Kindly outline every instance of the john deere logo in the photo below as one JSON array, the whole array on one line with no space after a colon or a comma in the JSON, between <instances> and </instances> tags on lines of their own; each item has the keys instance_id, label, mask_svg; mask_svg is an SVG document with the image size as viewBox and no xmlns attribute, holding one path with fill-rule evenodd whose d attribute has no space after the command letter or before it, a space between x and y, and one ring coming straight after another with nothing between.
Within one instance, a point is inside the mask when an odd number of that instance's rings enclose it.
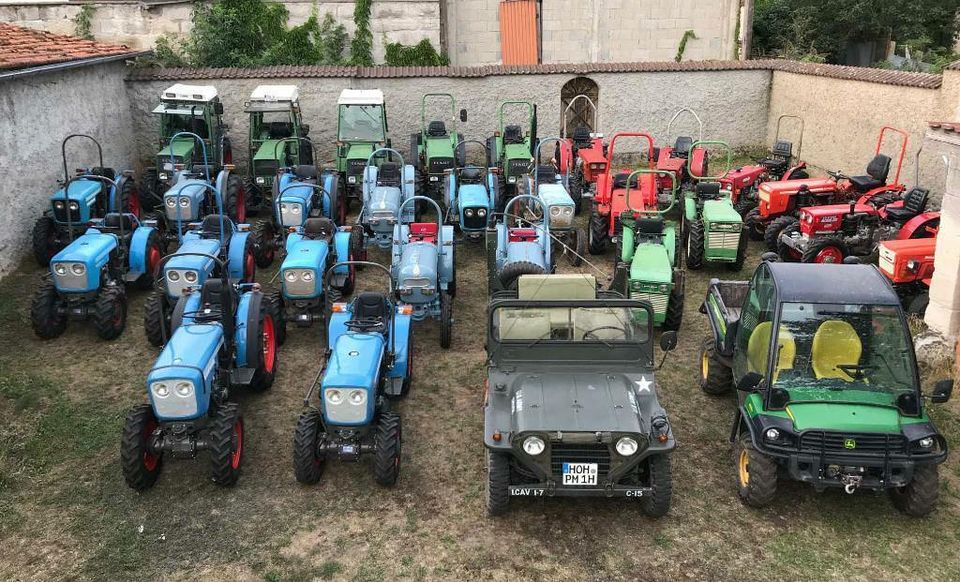
<instances>
[{"instance_id":1,"label":"john deere logo","mask_svg":"<svg viewBox=\"0 0 960 582\"><path fill-rule=\"evenodd\" d=\"M853 439L847 438L849 439L845 439L844 443L844 447L847 449L852 449L856 448L856 441Z\"/></svg>"}]
</instances>

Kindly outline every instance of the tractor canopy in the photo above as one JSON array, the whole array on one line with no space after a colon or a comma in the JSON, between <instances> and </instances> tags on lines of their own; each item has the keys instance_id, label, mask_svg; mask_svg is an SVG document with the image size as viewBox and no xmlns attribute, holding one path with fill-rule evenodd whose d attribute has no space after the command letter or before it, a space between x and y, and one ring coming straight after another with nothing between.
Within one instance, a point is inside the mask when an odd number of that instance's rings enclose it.
<instances>
[{"instance_id":1,"label":"tractor canopy","mask_svg":"<svg viewBox=\"0 0 960 582\"><path fill-rule=\"evenodd\" d=\"M147 378L147 387L151 402L159 420L188 420L206 415L210 400L208 387L212 384L218 353L224 344L223 327L218 324L186 323L177 328L161 352ZM199 302L199 298L190 298L195 302Z\"/></svg>"}]
</instances>

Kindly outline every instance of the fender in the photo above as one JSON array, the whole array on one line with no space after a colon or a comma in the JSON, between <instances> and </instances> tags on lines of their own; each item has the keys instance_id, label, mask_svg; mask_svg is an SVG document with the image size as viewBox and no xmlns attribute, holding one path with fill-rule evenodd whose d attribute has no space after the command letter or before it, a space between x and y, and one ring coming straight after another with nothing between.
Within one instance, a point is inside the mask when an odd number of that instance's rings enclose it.
<instances>
[{"instance_id":1,"label":"fender","mask_svg":"<svg viewBox=\"0 0 960 582\"><path fill-rule=\"evenodd\" d=\"M245 232L235 231L231 237L227 251L227 266L229 274L229 278L233 280L239 280L243 279L244 274L246 243L250 235L249 231Z\"/></svg>"},{"instance_id":2,"label":"fender","mask_svg":"<svg viewBox=\"0 0 960 582\"><path fill-rule=\"evenodd\" d=\"M403 167L403 201L415 195L415 188L416 178L414 165L408 164Z\"/></svg>"},{"instance_id":3,"label":"fender","mask_svg":"<svg viewBox=\"0 0 960 582\"><path fill-rule=\"evenodd\" d=\"M665 226L664 230L663 241L667 251L671 266L675 266L677 264L676 257L677 237L676 232L676 228L672 223Z\"/></svg>"},{"instance_id":4,"label":"fender","mask_svg":"<svg viewBox=\"0 0 960 582\"><path fill-rule=\"evenodd\" d=\"M795 172L808 169L805 162L799 162L799 163L789 168L782 176L779 181L785 181L797 179L803 179L801 178L793 178L794 171Z\"/></svg>"},{"instance_id":5,"label":"fender","mask_svg":"<svg viewBox=\"0 0 960 582\"><path fill-rule=\"evenodd\" d=\"M707 176L708 168L708 158L707 151L702 148L695 148L690 152L688 174L692 176Z\"/></svg>"},{"instance_id":6,"label":"fender","mask_svg":"<svg viewBox=\"0 0 960 582\"><path fill-rule=\"evenodd\" d=\"M445 197L448 210L449 209L456 209L458 205L454 203L458 196L457 183L455 174L451 172L447 177L445 192L446 196Z\"/></svg>"},{"instance_id":7,"label":"fender","mask_svg":"<svg viewBox=\"0 0 960 582\"><path fill-rule=\"evenodd\" d=\"M321 212L324 217L332 217L335 208L339 208L339 203L338 178L335 172L323 172L320 178L321 185L324 189L326 193L323 197L321 204Z\"/></svg>"},{"instance_id":8,"label":"fender","mask_svg":"<svg viewBox=\"0 0 960 582\"><path fill-rule=\"evenodd\" d=\"M365 166L362 183L362 198L364 206L368 205L370 196L377 183L378 167L374 166Z\"/></svg>"},{"instance_id":9,"label":"fender","mask_svg":"<svg viewBox=\"0 0 960 582\"><path fill-rule=\"evenodd\" d=\"M684 197L684 214L687 220L692 222L696 220L697 216L696 207L696 200L692 197Z\"/></svg>"},{"instance_id":10,"label":"fender","mask_svg":"<svg viewBox=\"0 0 960 582\"><path fill-rule=\"evenodd\" d=\"M215 181L215 186L219 194L216 198L215 209L216 207L218 213L223 213L226 211L222 207L223 198L222 197L227 190L230 174L230 170L225 168L219 172ZM210 195L210 191L206 192Z\"/></svg>"},{"instance_id":11,"label":"fender","mask_svg":"<svg viewBox=\"0 0 960 582\"><path fill-rule=\"evenodd\" d=\"M631 262L634 254L636 245L634 240L635 236L633 228L628 228L624 227L622 230L622 236L621 255L618 259L627 263Z\"/></svg>"},{"instance_id":12,"label":"fender","mask_svg":"<svg viewBox=\"0 0 960 582\"><path fill-rule=\"evenodd\" d=\"M350 252L349 248L351 231L338 230L334 235L333 243L334 251L336 255L336 261L345 261L349 259L357 259L357 257L350 257ZM341 265L333 271L337 274L349 274L349 265Z\"/></svg>"},{"instance_id":13,"label":"fender","mask_svg":"<svg viewBox=\"0 0 960 582\"><path fill-rule=\"evenodd\" d=\"M449 282L453 281L454 259L454 251L455 247L454 240L454 226L445 224L442 228L442 245L440 249L440 261L438 278L444 289L448 286Z\"/></svg>"},{"instance_id":14,"label":"fender","mask_svg":"<svg viewBox=\"0 0 960 582\"><path fill-rule=\"evenodd\" d=\"M936 236L939 228L940 218L940 212L936 211L929 211L920 214L912 218L905 223L898 233L896 238L897 240L912 239L931 238Z\"/></svg>"},{"instance_id":15,"label":"fender","mask_svg":"<svg viewBox=\"0 0 960 582\"><path fill-rule=\"evenodd\" d=\"M259 365L259 356L262 346L258 338L251 338L250 334L259 330L259 321L261 304L263 299L262 293L255 291L241 294L235 317L235 363L237 368L252 367Z\"/></svg>"},{"instance_id":16,"label":"fender","mask_svg":"<svg viewBox=\"0 0 960 582\"><path fill-rule=\"evenodd\" d=\"M882 193L891 192L899 195L903 193L906 188L902 185L884 185L869 191L864 194L858 199L858 204L868 200Z\"/></svg>"},{"instance_id":17,"label":"fender","mask_svg":"<svg viewBox=\"0 0 960 582\"><path fill-rule=\"evenodd\" d=\"M158 231L153 227L141 226L135 230L131 239L129 248L128 271L128 275L140 275L146 272L146 257L147 247L151 234Z\"/></svg>"},{"instance_id":18,"label":"fender","mask_svg":"<svg viewBox=\"0 0 960 582\"><path fill-rule=\"evenodd\" d=\"M348 309L347 311L331 313L328 322L328 332L327 330L328 341L327 345L329 350L330 346L334 346L337 339L342 335L347 332L346 323L352 316L352 312ZM349 308L352 309L352 303Z\"/></svg>"},{"instance_id":19,"label":"fender","mask_svg":"<svg viewBox=\"0 0 960 582\"><path fill-rule=\"evenodd\" d=\"M499 181L495 173L488 171L487 178L489 196L491 213L499 207Z\"/></svg>"},{"instance_id":20,"label":"fender","mask_svg":"<svg viewBox=\"0 0 960 582\"><path fill-rule=\"evenodd\" d=\"M396 281L397 275L396 269L399 269L402 252L402 245L408 241L409 237L409 227L405 224L399 223L394 225L392 238L391 251L391 263L390 265L391 275Z\"/></svg>"},{"instance_id":21,"label":"fender","mask_svg":"<svg viewBox=\"0 0 960 582\"><path fill-rule=\"evenodd\" d=\"M507 226L503 223L497 223L496 226L497 241L496 254L496 259L498 262L502 260L506 257L507 249Z\"/></svg>"},{"instance_id":22,"label":"fender","mask_svg":"<svg viewBox=\"0 0 960 582\"><path fill-rule=\"evenodd\" d=\"M392 366L388 370L386 375L390 378L402 378L407 377L408 373L407 367L408 353L410 346L411 322L411 316L397 313L394 319L394 324L392 332L394 337L387 340L387 347L395 346L396 351Z\"/></svg>"}]
</instances>

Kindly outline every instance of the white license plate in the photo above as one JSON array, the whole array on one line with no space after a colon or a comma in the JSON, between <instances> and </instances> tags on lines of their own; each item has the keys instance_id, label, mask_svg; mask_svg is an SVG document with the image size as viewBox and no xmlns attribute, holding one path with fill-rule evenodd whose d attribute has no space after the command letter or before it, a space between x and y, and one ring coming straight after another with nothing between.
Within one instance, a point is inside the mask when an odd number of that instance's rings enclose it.
<instances>
[{"instance_id":1,"label":"white license plate","mask_svg":"<svg viewBox=\"0 0 960 582\"><path fill-rule=\"evenodd\" d=\"M598 464L594 463L562 463L562 485L567 486L593 486L597 485L598 473Z\"/></svg>"}]
</instances>

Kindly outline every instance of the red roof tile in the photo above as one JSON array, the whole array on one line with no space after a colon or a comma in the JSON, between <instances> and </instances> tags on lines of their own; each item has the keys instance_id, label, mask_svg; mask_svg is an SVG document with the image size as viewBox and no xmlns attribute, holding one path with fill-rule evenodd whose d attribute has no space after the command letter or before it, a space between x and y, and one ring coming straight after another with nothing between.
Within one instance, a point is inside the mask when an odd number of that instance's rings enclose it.
<instances>
[{"instance_id":1,"label":"red roof tile","mask_svg":"<svg viewBox=\"0 0 960 582\"><path fill-rule=\"evenodd\" d=\"M11 70L98 57L129 54L137 52L124 45L114 45L22 27L10 23L0 22L0 70Z\"/></svg>"}]
</instances>

